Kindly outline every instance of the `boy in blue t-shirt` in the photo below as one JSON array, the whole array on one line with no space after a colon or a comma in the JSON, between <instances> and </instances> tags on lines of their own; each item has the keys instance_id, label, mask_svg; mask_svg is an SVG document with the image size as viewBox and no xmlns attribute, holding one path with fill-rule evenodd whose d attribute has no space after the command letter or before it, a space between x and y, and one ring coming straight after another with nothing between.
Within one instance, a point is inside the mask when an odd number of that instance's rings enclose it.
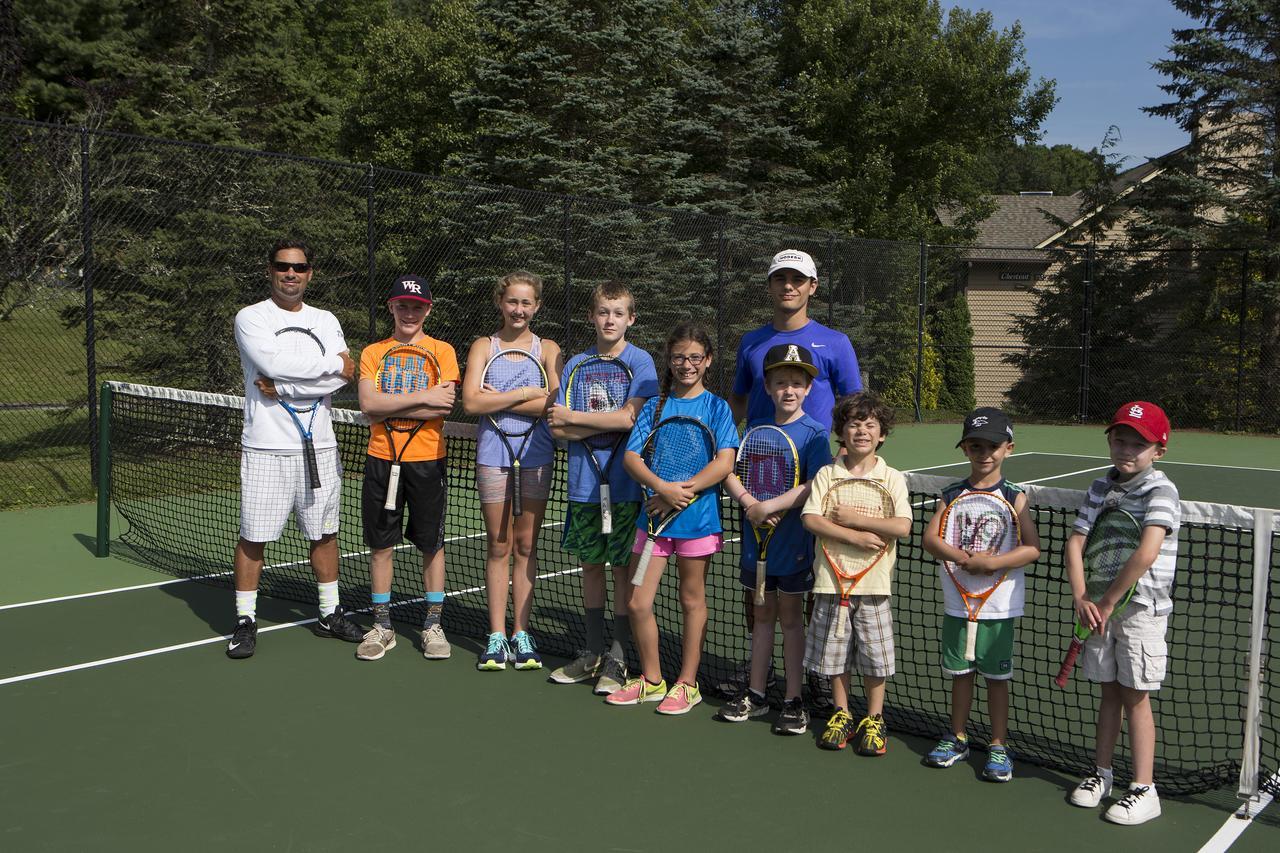
<instances>
[{"instance_id":1,"label":"boy in blue t-shirt","mask_svg":"<svg viewBox=\"0 0 1280 853\"><path fill-rule=\"evenodd\" d=\"M737 723L767 713L766 678L773 655L775 623L780 622L782 629L786 680L785 703L772 731L778 734L804 734L809 720L801 694L805 635L803 607L805 594L813 589L813 537L803 526L798 509L807 498L811 476L832 460L827 429L802 409L817 371L810 351L796 344L780 344L771 348L764 359L765 387L776 409L770 417L748 424L748 436L754 427L776 427L786 434L796 452L799 485L772 500L759 500L748 492L738 478L731 474L725 481L726 491L743 509L741 548L741 583L748 591L756 588L757 538L748 531L754 526L773 526L766 550L767 568L764 604L755 604L750 677L748 688L721 709L722 719Z\"/></svg>"},{"instance_id":2,"label":"boy in blue t-shirt","mask_svg":"<svg viewBox=\"0 0 1280 853\"><path fill-rule=\"evenodd\" d=\"M596 343L565 364L556 403L548 412L548 423L555 439L568 441L568 505L561 546L581 561L586 634L585 645L571 662L551 672L550 681L563 684L579 683L596 677L595 694L608 696L626 682L626 650L632 636L625 597L632 586L627 582L629 558L641 499L640 486L627 475L620 461L626 444L592 451L582 440L600 433L629 433L644 403L659 392L655 362L647 352L626 342L625 335L636 319L633 294L624 284L612 280L597 286L592 292L588 317L596 332ZM566 390L577 366L595 355L617 358L632 372L627 401L614 412L578 412L567 407ZM607 472L613 532L603 535L599 477L587 456L593 452L601 472ZM605 650L606 565L613 567L615 595L612 646Z\"/></svg>"}]
</instances>

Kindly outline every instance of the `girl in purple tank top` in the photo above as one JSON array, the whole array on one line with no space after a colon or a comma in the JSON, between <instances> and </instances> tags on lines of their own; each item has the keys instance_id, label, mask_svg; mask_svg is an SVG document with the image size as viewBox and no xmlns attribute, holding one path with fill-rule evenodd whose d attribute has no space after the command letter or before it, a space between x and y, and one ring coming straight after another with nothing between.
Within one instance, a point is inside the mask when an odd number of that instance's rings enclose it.
<instances>
[{"instance_id":1,"label":"girl in purple tank top","mask_svg":"<svg viewBox=\"0 0 1280 853\"><path fill-rule=\"evenodd\" d=\"M535 336L530 326L541 305L542 279L529 271L514 271L498 280L492 295L503 324L495 334L475 340L469 349L462 387L463 409L470 415L481 416L477 444L476 479L486 531L486 581L490 635L476 666L483 671L503 670L509 661L518 669L540 669L542 662L528 629L537 567L536 546L551 485L554 445L542 414L556 398L564 358L557 343ZM486 366L499 352L517 350L532 354L545 373L545 381L532 361L511 357L504 364L521 365L530 374L526 385L521 379L495 384L486 381ZM505 441L486 415L499 421L538 418L528 436ZM514 461L519 460L520 515L513 514ZM505 630L509 588L514 612L510 639Z\"/></svg>"}]
</instances>

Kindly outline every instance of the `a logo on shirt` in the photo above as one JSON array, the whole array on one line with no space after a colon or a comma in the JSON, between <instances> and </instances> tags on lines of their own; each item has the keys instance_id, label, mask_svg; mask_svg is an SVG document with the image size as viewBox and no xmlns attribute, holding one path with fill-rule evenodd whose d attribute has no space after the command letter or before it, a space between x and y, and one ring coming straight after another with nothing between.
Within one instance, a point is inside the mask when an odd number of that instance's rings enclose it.
<instances>
[{"instance_id":1,"label":"a logo on shirt","mask_svg":"<svg viewBox=\"0 0 1280 853\"><path fill-rule=\"evenodd\" d=\"M1144 414L1144 410L1142 406L1138 404L1133 404L1128 410L1128 416L1140 420Z\"/></svg>"},{"instance_id":2,"label":"a logo on shirt","mask_svg":"<svg viewBox=\"0 0 1280 853\"><path fill-rule=\"evenodd\" d=\"M826 346L827 345L823 344L814 342L809 345L814 348L822 348Z\"/></svg>"}]
</instances>

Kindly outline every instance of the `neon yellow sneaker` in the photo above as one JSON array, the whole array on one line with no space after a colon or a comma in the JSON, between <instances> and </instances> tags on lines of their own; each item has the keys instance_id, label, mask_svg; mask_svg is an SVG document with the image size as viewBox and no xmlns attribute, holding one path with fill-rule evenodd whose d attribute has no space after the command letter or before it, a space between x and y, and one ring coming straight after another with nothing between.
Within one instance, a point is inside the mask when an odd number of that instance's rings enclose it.
<instances>
[{"instance_id":1,"label":"neon yellow sneaker","mask_svg":"<svg viewBox=\"0 0 1280 853\"><path fill-rule=\"evenodd\" d=\"M851 716L847 710L839 708L830 717L818 744L820 748L830 750L843 750L853 734L853 724Z\"/></svg>"},{"instance_id":2,"label":"neon yellow sneaker","mask_svg":"<svg viewBox=\"0 0 1280 853\"><path fill-rule=\"evenodd\" d=\"M635 705L647 702L662 702L667 692L667 685L665 679L655 684L648 683L643 677L637 676L626 681L620 689L606 697L605 703L617 706Z\"/></svg>"},{"instance_id":3,"label":"neon yellow sneaker","mask_svg":"<svg viewBox=\"0 0 1280 853\"><path fill-rule=\"evenodd\" d=\"M884 755L887 750L887 744L883 716L879 714L865 716L859 723L855 732L860 732L861 736L857 748L858 754L866 756L877 756Z\"/></svg>"},{"instance_id":4,"label":"neon yellow sneaker","mask_svg":"<svg viewBox=\"0 0 1280 853\"><path fill-rule=\"evenodd\" d=\"M677 682L656 709L658 714L671 715L681 715L686 713L702 701L699 688L697 684L690 685L683 682Z\"/></svg>"}]
</instances>

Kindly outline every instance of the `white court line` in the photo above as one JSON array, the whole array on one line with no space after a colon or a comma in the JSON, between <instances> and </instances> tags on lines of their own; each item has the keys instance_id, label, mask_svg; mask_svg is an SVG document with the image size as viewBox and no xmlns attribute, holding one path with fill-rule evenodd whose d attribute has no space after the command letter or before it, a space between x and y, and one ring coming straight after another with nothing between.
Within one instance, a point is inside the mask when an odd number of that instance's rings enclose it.
<instances>
[{"instance_id":1,"label":"white court line","mask_svg":"<svg viewBox=\"0 0 1280 853\"><path fill-rule=\"evenodd\" d=\"M1272 794L1261 793L1256 800L1245 801L1226 821L1210 839L1199 849L1199 853L1223 853L1252 825L1253 821L1273 800ZM1280 773L1272 775L1267 785L1280 784Z\"/></svg>"},{"instance_id":2,"label":"white court line","mask_svg":"<svg viewBox=\"0 0 1280 853\"><path fill-rule=\"evenodd\" d=\"M1161 460L1157 467L1172 465L1218 468L1237 470L1280 473L1280 469L1251 466L1243 466ZM1035 451L1031 451L1024 455L1060 456L1090 459L1108 459L1111 457L1082 454Z\"/></svg>"},{"instance_id":3,"label":"white court line","mask_svg":"<svg viewBox=\"0 0 1280 853\"><path fill-rule=\"evenodd\" d=\"M1031 480L1017 481L1021 484L1036 484L1067 477L1107 470L1112 466L1101 466L1064 473Z\"/></svg>"}]
</instances>

